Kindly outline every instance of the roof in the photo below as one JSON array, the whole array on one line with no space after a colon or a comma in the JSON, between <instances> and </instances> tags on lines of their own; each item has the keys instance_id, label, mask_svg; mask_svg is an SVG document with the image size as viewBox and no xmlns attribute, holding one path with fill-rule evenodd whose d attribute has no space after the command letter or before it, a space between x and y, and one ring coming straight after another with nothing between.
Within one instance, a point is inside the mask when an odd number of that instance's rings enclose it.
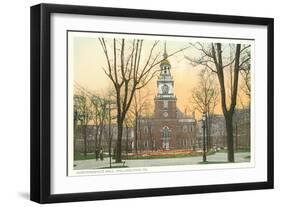
<instances>
[{"instance_id":1,"label":"roof","mask_svg":"<svg viewBox=\"0 0 281 207\"><path fill-rule=\"evenodd\" d=\"M163 65L170 65L170 63L168 59L163 59L160 64L160 66Z\"/></svg>"},{"instance_id":2,"label":"roof","mask_svg":"<svg viewBox=\"0 0 281 207\"><path fill-rule=\"evenodd\" d=\"M180 119L189 119L196 120L191 116L189 116L185 114L177 107L177 118Z\"/></svg>"}]
</instances>

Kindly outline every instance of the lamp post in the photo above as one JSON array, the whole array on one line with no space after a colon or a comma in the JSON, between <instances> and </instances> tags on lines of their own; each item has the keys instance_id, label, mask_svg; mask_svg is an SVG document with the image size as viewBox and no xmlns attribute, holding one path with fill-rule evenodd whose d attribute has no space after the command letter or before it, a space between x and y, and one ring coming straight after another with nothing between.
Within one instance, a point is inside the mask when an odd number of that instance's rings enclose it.
<instances>
[{"instance_id":1,"label":"lamp post","mask_svg":"<svg viewBox=\"0 0 281 207\"><path fill-rule=\"evenodd\" d=\"M204 112L202 116L202 120L203 136L203 162L206 162L207 161L206 156L206 133L205 135L206 129L206 123L205 125L206 119L206 113Z\"/></svg>"}]
</instances>

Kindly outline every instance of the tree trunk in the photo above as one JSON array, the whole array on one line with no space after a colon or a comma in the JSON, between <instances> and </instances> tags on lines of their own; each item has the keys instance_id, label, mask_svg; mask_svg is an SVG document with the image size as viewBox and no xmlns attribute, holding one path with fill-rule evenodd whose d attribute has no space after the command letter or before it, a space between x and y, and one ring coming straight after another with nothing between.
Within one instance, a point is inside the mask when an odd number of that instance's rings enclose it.
<instances>
[{"instance_id":1,"label":"tree trunk","mask_svg":"<svg viewBox=\"0 0 281 207\"><path fill-rule=\"evenodd\" d=\"M151 151L154 151L154 145L153 147L154 140L152 136L151 130L152 132L151 127L150 125L148 129L149 131L150 143L151 147L150 145Z\"/></svg>"},{"instance_id":2,"label":"tree trunk","mask_svg":"<svg viewBox=\"0 0 281 207\"><path fill-rule=\"evenodd\" d=\"M94 142L95 142L94 145L94 151L95 153L98 149L98 134L99 128L97 123L95 127Z\"/></svg>"},{"instance_id":3,"label":"tree trunk","mask_svg":"<svg viewBox=\"0 0 281 207\"><path fill-rule=\"evenodd\" d=\"M111 152L112 146L112 138L111 125L111 121L109 122L108 131L109 142L108 146L109 158L109 165L111 166L109 166L111 169L112 165L112 150ZM111 120L111 117L110 118Z\"/></svg>"},{"instance_id":4,"label":"tree trunk","mask_svg":"<svg viewBox=\"0 0 281 207\"><path fill-rule=\"evenodd\" d=\"M134 128L135 133L135 152L137 155L138 151L138 136L137 132L138 128L137 125L138 127L138 116L136 112L135 125L135 130Z\"/></svg>"},{"instance_id":5,"label":"tree trunk","mask_svg":"<svg viewBox=\"0 0 281 207\"><path fill-rule=\"evenodd\" d=\"M84 144L84 156L87 156L87 136L86 129L87 125L85 125L83 126L83 130Z\"/></svg>"},{"instance_id":6,"label":"tree trunk","mask_svg":"<svg viewBox=\"0 0 281 207\"><path fill-rule=\"evenodd\" d=\"M233 134L233 125L232 121L233 117L233 114L229 113L225 116L226 126L227 137L227 141L228 155L227 153L228 161L231 162L235 162L234 157L234 151Z\"/></svg>"},{"instance_id":7,"label":"tree trunk","mask_svg":"<svg viewBox=\"0 0 281 207\"><path fill-rule=\"evenodd\" d=\"M74 119L74 123L73 138L73 149L74 147L73 154L74 158L78 150L77 149L76 141L77 137L77 133L78 129L77 125L77 121L78 120Z\"/></svg>"},{"instance_id":8,"label":"tree trunk","mask_svg":"<svg viewBox=\"0 0 281 207\"><path fill-rule=\"evenodd\" d=\"M139 147L139 151L142 152L143 151L143 147L142 132L141 123L140 118L138 122L140 124L138 125L139 131L139 143L140 143Z\"/></svg>"},{"instance_id":9,"label":"tree trunk","mask_svg":"<svg viewBox=\"0 0 281 207\"><path fill-rule=\"evenodd\" d=\"M208 142L207 147L207 151L211 150L213 146L213 142L211 134L212 134L211 129L212 131L211 127L212 129L212 124L210 116L208 114L207 119L207 131L206 129L207 133L207 144Z\"/></svg>"},{"instance_id":10,"label":"tree trunk","mask_svg":"<svg viewBox=\"0 0 281 207\"><path fill-rule=\"evenodd\" d=\"M209 130L209 126L208 115L207 115L206 120L205 124L206 122L206 139L207 137L206 142L206 151L208 152L209 151L210 141ZM210 113L206 113L208 114Z\"/></svg>"},{"instance_id":11,"label":"tree trunk","mask_svg":"<svg viewBox=\"0 0 281 207\"><path fill-rule=\"evenodd\" d=\"M110 166L109 165L110 169L112 167L111 164L112 166L111 161L112 163L111 156L112 140L111 124L111 106L109 103L109 112L108 123L109 121L108 126L108 134L109 142L108 146L109 158L109 164Z\"/></svg>"},{"instance_id":12,"label":"tree trunk","mask_svg":"<svg viewBox=\"0 0 281 207\"><path fill-rule=\"evenodd\" d=\"M118 130L116 147L116 158L115 162L117 163L121 163L122 161L122 139L123 127L123 123L120 118L119 118L117 122L118 122L117 124Z\"/></svg>"},{"instance_id":13,"label":"tree trunk","mask_svg":"<svg viewBox=\"0 0 281 207\"><path fill-rule=\"evenodd\" d=\"M126 124L126 155L128 158L128 152L129 148L128 150L128 144L129 132L129 128Z\"/></svg>"},{"instance_id":14,"label":"tree trunk","mask_svg":"<svg viewBox=\"0 0 281 207\"><path fill-rule=\"evenodd\" d=\"M101 143L103 132L104 126L102 123L101 126L99 128L99 133L98 144L98 148L100 151L101 147Z\"/></svg>"}]
</instances>

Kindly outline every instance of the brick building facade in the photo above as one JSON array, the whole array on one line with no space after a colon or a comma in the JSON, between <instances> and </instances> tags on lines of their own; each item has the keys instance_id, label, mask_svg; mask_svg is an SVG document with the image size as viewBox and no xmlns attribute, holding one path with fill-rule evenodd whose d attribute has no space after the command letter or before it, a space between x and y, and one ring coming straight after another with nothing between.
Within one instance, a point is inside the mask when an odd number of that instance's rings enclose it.
<instances>
[{"instance_id":1,"label":"brick building facade","mask_svg":"<svg viewBox=\"0 0 281 207\"><path fill-rule=\"evenodd\" d=\"M138 132L138 136L141 139L137 141L138 148L154 150L186 149L193 149L195 144L196 132L196 121L194 116L188 116L182 113L177 106L177 98L174 93L174 82L173 78L171 74L171 65L167 57L166 47L163 55L165 59L161 62L160 67L161 71L157 81L157 94L154 99L154 115L151 117L140 117L140 124L141 122ZM133 144L133 148L136 143L136 140Z\"/></svg>"},{"instance_id":2,"label":"brick building facade","mask_svg":"<svg viewBox=\"0 0 281 207\"><path fill-rule=\"evenodd\" d=\"M234 149L250 149L251 139L251 131L250 108L243 109L236 109L233 118L233 129L234 145ZM209 124L208 128L209 132L207 139L207 143L209 148L227 148L227 137L225 119L223 115L211 115L209 119ZM203 143L203 137L202 120L199 120L197 125L196 134L196 148L202 149Z\"/></svg>"}]
</instances>

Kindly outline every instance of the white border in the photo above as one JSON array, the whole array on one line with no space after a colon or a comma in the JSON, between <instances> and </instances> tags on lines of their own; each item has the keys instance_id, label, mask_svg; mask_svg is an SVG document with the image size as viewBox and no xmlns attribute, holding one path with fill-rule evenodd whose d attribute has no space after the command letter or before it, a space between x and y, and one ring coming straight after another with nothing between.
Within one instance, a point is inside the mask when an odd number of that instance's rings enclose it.
<instances>
[{"instance_id":1,"label":"white border","mask_svg":"<svg viewBox=\"0 0 281 207\"><path fill-rule=\"evenodd\" d=\"M192 170L228 169L235 168L239 168L254 167L255 154L255 150L251 150L251 158L250 162L242 163L229 163L223 164L201 165L188 165L147 167L130 168L120 169L116 168L112 169L93 169L73 170L74 159L73 158L73 119L68 119L68 176L75 176L109 174L135 173L152 172L166 172ZM68 87L68 116L71 117L73 116L73 84L70 83L74 81L74 74L73 76L74 68L73 58L74 52L73 47L74 39L75 37L94 38L102 37L109 38L120 38L131 39L137 36L134 34L123 34L101 33L89 32L69 31L68 34L68 78L69 82ZM254 57L255 52L254 47L254 40L221 39L217 38L208 38L169 36L142 35L138 34L137 37L141 39L152 40L162 40L183 42L187 43L200 41L201 42L213 42L230 43L251 44L252 59L251 64L252 68L254 68ZM251 131L251 149L254 149L254 129L252 126ZM252 103L251 109L254 109L254 101ZM250 71L252 72L255 70L253 69ZM251 98L254 100L254 96ZM252 77L252 82L254 79ZM254 112L252 117L254 117Z\"/></svg>"},{"instance_id":2,"label":"white border","mask_svg":"<svg viewBox=\"0 0 281 207\"><path fill-rule=\"evenodd\" d=\"M178 21L174 21L128 18L119 18L62 14L51 14L51 75L52 104L51 111L52 115L51 130L51 194L101 191L163 187L186 186L251 182L266 181L267 177L267 131L266 127L267 123L267 92L266 88L267 78L266 70L267 66L267 31L265 26L233 25L234 24L199 23ZM188 171L161 173L127 174L72 177L66 177L66 118L66 42L66 30L108 31L113 32L135 33L166 34L188 36L201 36L242 38L255 39L255 82L264 84L254 85L255 90L258 94L255 101L255 115L254 125L255 135L255 146L253 151L259 152L255 156L256 158L255 167L251 168L219 170Z\"/></svg>"}]
</instances>

